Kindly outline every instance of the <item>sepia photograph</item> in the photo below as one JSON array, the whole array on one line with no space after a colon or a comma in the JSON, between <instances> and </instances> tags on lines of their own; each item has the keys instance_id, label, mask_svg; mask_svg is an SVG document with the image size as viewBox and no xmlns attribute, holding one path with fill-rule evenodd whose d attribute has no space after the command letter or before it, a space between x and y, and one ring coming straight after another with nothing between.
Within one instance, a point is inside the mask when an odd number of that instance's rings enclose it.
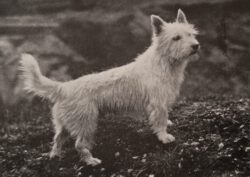
<instances>
[{"instance_id":1,"label":"sepia photograph","mask_svg":"<svg viewBox=\"0 0 250 177\"><path fill-rule=\"evenodd\" d=\"M250 177L250 0L0 0L0 177Z\"/></svg>"}]
</instances>

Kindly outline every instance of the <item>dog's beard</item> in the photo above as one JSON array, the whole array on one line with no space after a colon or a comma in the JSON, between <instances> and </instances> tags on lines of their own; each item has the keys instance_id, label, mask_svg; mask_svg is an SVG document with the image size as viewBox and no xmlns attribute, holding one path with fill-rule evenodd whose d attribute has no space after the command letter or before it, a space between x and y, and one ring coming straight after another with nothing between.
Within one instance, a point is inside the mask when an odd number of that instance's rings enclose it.
<instances>
[{"instance_id":1,"label":"dog's beard","mask_svg":"<svg viewBox=\"0 0 250 177\"><path fill-rule=\"evenodd\" d=\"M198 53L198 50L192 50L189 55L190 56L195 54Z\"/></svg>"},{"instance_id":2,"label":"dog's beard","mask_svg":"<svg viewBox=\"0 0 250 177\"><path fill-rule=\"evenodd\" d=\"M192 51L185 55L181 57L177 58L175 58L175 61L181 62L182 61L191 60L195 59L194 60L198 58L198 55L199 51L198 50L194 51L192 49Z\"/></svg>"}]
</instances>

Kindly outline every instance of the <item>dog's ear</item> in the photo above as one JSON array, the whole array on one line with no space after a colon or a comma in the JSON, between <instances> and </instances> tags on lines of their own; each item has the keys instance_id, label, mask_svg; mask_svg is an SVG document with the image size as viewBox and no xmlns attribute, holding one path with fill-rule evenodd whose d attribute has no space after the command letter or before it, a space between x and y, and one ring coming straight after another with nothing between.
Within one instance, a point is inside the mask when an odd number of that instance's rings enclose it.
<instances>
[{"instance_id":1,"label":"dog's ear","mask_svg":"<svg viewBox=\"0 0 250 177\"><path fill-rule=\"evenodd\" d=\"M158 16L156 15L151 15L151 24L153 29L153 33L157 36L158 35L162 32L162 29L164 24L164 20Z\"/></svg>"},{"instance_id":2,"label":"dog's ear","mask_svg":"<svg viewBox=\"0 0 250 177\"><path fill-rule=\"evenodd\" d=\"M176 22L181 23L188 23L187 18L186 20L186 15L184 13L181 9L178 9L178 14L177 15Z\"/></svg>"}]
</instances>

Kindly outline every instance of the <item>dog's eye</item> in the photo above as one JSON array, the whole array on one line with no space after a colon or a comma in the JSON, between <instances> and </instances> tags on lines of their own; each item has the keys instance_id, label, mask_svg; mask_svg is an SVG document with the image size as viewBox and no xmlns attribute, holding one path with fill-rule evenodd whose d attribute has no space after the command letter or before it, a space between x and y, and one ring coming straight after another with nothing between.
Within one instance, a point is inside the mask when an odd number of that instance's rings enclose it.
<instances>
[{"instance_id":1,"label":"dog's eye","mask_svg":"<svg viewBox=\"0 0 250 177\"><path fill-rule=\"evenodd\" d=\"M177 41L181 39L181 37L182 36L178 35L172 38L174 39L172 40Z\"/></svg>"}]
</instances>

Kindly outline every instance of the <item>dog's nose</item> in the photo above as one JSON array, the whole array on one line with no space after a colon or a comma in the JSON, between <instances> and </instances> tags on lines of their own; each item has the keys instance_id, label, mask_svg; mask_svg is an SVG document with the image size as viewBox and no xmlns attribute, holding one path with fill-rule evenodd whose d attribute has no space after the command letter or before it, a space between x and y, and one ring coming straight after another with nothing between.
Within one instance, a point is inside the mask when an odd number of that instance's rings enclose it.
<instances>
[{"instance_id":1,"label":"dog's nose","mask_svg":"<svg viewBox=\"0 0 250 177\"><path fill-rule=\"evenodd\" d=\"M199 44L194 44L191 46L193 50L198 50L199 46Z\"/></svg>"}]
</instances>

